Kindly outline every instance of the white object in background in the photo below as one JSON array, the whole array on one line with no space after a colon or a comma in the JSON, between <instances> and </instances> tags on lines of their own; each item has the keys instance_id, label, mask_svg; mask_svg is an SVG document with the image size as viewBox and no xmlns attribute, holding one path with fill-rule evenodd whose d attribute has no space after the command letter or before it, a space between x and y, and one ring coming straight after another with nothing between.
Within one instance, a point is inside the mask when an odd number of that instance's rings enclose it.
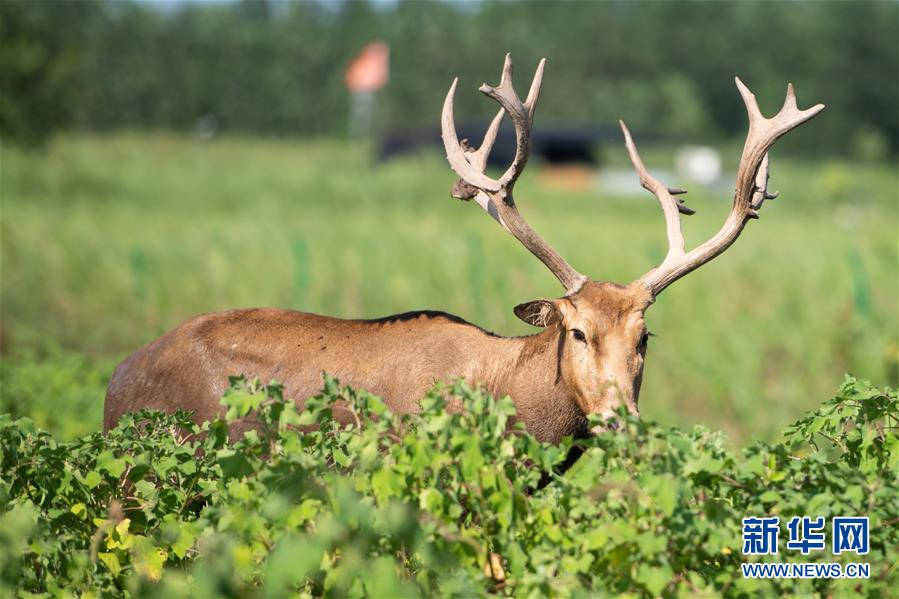
<instances>
[{"instance_id":1,"label":"white object in background","mask_svg":"<svg viewBox=\"0 0 899 599\"><path fill-rule=\"evenodd\" d=\"M707 146L684 146L677 151L675 161L675 169L679 178L691 180L702 185L709 185L715 182L721 174L721 157L715 149Z\"/></svg>"}]
</instances>

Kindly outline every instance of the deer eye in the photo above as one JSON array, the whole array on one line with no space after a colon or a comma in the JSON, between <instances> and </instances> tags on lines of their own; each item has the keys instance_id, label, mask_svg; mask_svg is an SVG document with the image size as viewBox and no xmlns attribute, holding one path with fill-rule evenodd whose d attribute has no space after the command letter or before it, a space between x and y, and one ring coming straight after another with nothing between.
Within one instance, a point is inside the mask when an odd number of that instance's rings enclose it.
<instances>
[{"instance_id":1,"label":"deer eye","mask_svg":"<svg viewBox=\"0 0 899 599\"><path fill-rule=\"evenodd\" d=\"M640 348L644 348L646 347L648 342L648 338L653 334L648 331L644 331L641 337L640 342L638 347Z\"/></svg>"},{"instance_id":2,"label":"deer eye","mask_svg":"<svg viewBox=\"0 0 899 599\"><path fill-rule=\"evenodd\" d=\"M586 339L585 335L581 330L577 329L572 329L571 332L573 337L578 341L584 343L586 343Z\"/></svg>"}]
</instances>

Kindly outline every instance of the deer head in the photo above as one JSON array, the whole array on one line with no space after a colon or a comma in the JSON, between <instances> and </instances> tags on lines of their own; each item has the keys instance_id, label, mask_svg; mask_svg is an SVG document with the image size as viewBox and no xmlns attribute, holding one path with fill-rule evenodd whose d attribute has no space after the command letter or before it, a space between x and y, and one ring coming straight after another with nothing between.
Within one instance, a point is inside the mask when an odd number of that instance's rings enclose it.
<instances>
[{"instance_id":1,"label":"deer head","mask_svg":"<svg viewBox=\"0 0 899 599\"><path fill-rule=\"evenodd\" d=\"M464 200L473 200L538 258L559 280L567 292L561 299L539 299L515 307L515 314L527 323L550 330L558 336L558 376L572 390L584 413L610 417L622 406L636 416L648 336L643 314L656 298L670 284L724 252L737 239L748 220L757 218L763 202L778 195L767 191L769 149L779 137L818 114L825 107L820 104L804 111L797 108L793 87L789 84L783 108L771 119L762 116L754 96L737 77L736 83L749 115L749 128L738 170L733 206L718 234L686 253L679 215L695 213L676 196L687 192L663 185L646 171L626 124L620 122L628 153L643 187L655 195L664 213L669 247L663 262L627 286L589 279L570 266L521 216L513 198L513 188L525 166L529 155L530 135L546 59L539 63L526 99L523 103L512 86L512 59L507 53L499 85L481 85L480 91L501 105L478 149L469 148L465 140L459 142L454 123L453 102L458 79L454 80L445 99L441 120L443 141L449 163L460 179L453 188L452 196ZM485 166L504 115L508 115L515 129L516 151L511 166L496 180L485 175Z\"/></svg>"}]
</instances>

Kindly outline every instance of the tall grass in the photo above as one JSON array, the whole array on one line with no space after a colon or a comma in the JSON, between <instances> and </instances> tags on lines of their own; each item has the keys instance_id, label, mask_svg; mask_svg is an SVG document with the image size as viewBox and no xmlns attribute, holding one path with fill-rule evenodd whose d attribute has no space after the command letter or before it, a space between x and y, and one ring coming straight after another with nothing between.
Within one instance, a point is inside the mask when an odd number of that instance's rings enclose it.
<instances>
[{"instance_id":1,"label":"tall grass","mask_svg":"<svg viewBox=\"0 0 899 599\"><path fill-rule=\"evenodd\" d=\"M73 353L95 365L100 377L89 377L94 402L80 398L70 416L89 430L99 426L102 384L118 359L194 314L245 306L277 306L346 317L373 317L417 308L444 309L501 334L516 335L534 331L514 317L511 308L520 301L560 295L560 288L545 268L476 207L449 198L453 175L437 154L372 166L363 147L331 142L288 142L228 138L204 144L169 135L122 135L107 137L67 136L38 154L4 146L0 163L0 198L3 407L30 415L37 409L20 383L36 362L70 364ZM772 188L782 191L727 253L668 289L648 312L649 327L658 335L650 343L640 410L663 423L689 425L699 422L728 431L734 442L769 437L837 386L846 370L884 385L897 383L897 179L891 168L842 163L796 163L773 155ZM609 199L600 194L559 190L533 164L517 188L517 199L528 220L578 269L596 278L629 283L659 261L666 247L663 221L655 199L635 186L633 198ZM729 207L729 197L690 193L689 204L699 211L684 224L688 245L703 241L718 229ZM60 405L40 409L59 418L65 407L61 390ZM10 381L18 381L17 396L9 396Z\"/></svg>"}]
</instances>

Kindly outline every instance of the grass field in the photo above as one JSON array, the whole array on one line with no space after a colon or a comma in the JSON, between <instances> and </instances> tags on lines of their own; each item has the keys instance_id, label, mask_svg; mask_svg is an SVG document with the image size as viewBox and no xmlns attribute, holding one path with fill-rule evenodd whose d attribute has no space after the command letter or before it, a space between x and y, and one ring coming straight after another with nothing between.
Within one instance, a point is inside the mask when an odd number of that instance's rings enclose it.
<instances>
[{"instance_id":1,"label":"grass field","mask_svg":"<svg viewBox=\"0 0 899 599\"><path fill-rule=\"evenodd\" d=\"M66 137L37 153L4 146L0 158L2 392L0 411L27 415L61 436L70 437L100 428L105 383L115 364L131 351L196 313L248 306L279 306L345 317L372 317L419 308L446 310L501 334L516 335L534 331L511 314L516 303L561 292L547 270L476 207L448 198L454 176L438 154L372 166L363 147L331 142L291 142L227 139L202 144L170 135L126 135ZM641 402L643 417L674 425L702 424L727 431L733 443L767 438L836 389L846 371L887 385L897 385L897 182L895 168L835 162L800 163L774 156L771 187L782 192L726 254L667 290L648 314L649 327L658 335L650 343ZM515 191L524 215L575 267L593 277L627 283L660 260L665 246L663 221L655 199L635 186L633 198L608 199L599 194L558 190L533 164ZM688 203L699 211L685 225L688 246L704 240L721 226L730 199L695 193Z\"/></svg>"}]
</instances>

